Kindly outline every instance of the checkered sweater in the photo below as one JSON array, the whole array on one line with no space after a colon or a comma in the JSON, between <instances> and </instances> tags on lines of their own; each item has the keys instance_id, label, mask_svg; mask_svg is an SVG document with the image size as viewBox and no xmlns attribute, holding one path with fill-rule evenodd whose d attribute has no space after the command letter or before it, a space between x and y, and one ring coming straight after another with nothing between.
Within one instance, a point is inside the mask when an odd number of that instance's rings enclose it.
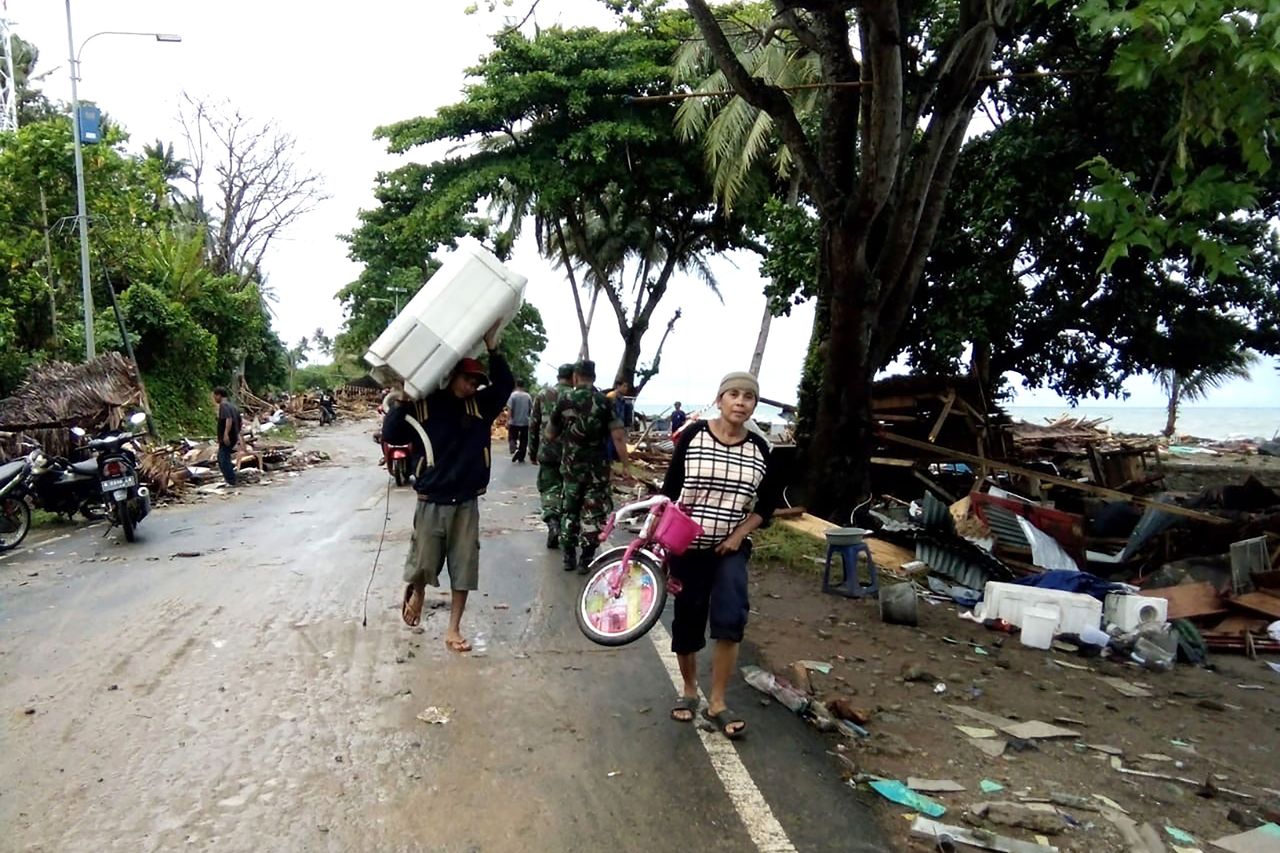
<instances>
[{"instance_id":1,"label":"checkered sweater","mask_svg":"<svg viewBox=\"0 0 1280 853\"><path fill-rule=\"evenodd\" d=\"M681 504L705 531L692 545L693 549L713 549L753 512L760 515L768 522L778 502L781 486L769 463L770 451L768 444L761 436L751 432L741 441L732 445L723 444L712 433L706 421L689 426L680 437L664 482L662 493Z\"/></svg>"}]
</instances>

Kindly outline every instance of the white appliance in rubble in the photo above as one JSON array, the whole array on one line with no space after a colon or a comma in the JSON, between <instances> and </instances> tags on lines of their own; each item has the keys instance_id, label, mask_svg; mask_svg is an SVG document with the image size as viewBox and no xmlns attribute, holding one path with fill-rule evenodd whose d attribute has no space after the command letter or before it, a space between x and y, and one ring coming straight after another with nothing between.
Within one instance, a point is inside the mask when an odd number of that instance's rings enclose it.
<instances>
[{"instance_id":1,"label":"white appliance in rubble","mask_svg":"<svg viewBox=\"0 0 1280 853\"><path fill-rule=\"evenodd\" d=\"M511 271L476 240L465 237L444 259L441 267L425 284L371 346L365 356L374 378L386 385L403 380L406 392L416 400L439 389L460 358L480 355L484 333L500 320L504 326L512 320L522 304L527 277Z\"/></svg>"}]
</instances>

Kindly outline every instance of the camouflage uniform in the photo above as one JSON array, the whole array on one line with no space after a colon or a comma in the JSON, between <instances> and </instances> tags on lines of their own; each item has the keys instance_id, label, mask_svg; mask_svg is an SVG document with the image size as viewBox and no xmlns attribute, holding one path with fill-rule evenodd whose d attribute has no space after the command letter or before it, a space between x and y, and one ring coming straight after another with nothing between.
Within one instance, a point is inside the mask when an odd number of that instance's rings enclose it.
<instances>
[{"instance_id":1,"label":"camouflage uniform","mask_svg":"<svg viewBox=\"0 0 1280 853\"><path fill-rule=\"evenodd\" d=\"M560 439L552 433L551 422L557 403L572 390L568 377L571 373L571 366L563 366L560 371L560 378L555 386L544 389L535 399L530 429L531 441L531 454L540 467L537 479L537 487L541 497L542 517L548 528L548 547L555 547L558 542L563 491L561 468L562 455Z\"/></svg>"},{"instance_id":2,"label":"camouflage uniform","mask_svg":"<svg viewBox=\"0 0 1280 853\"><path fill-rule=\"evenodd\" d=\"M599 535L612 508L610 485L610 470L605 451L612 430L621 427L604 395L592 386L582 386L573 389L560 399L552 416L553 429L562 441L561 470L563 489L560 541L564 550L566 570L574 567L574 548L580 548L581 561L578 567L581 571L589 564L599 543Z\"/></svg>"}]
</instances>

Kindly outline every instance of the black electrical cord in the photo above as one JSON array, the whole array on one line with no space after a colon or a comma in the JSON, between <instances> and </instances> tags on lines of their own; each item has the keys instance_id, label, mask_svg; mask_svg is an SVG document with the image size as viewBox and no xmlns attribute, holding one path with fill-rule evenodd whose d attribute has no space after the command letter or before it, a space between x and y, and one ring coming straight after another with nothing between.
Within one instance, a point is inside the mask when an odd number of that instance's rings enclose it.
<instances>
[{"instance_id":1,"label":"black electrical cord","mask_svg":"<svg viewBox=\"0 0 1280 853\"><path fill-rule=\"evenodd\" d=\"M374 579L385 540L385 536L390 515L389 510L389 503L392 485L392 479L388 477L385 503L384 508L384 521L376 554L364 597L362 627L367 627L367 610L370 591Z\"/></svg>"}]
</instances>

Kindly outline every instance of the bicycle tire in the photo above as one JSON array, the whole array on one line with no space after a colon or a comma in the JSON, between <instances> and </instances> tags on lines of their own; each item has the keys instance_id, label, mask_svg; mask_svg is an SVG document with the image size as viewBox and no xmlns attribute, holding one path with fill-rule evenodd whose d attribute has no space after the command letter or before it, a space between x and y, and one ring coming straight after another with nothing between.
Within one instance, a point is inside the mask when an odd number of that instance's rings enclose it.
<instances>
[{"instance_id":1,"label":"bicycle tire","mask_svg":"<svg viewBox=\"0 0 1280 853\"><path fill-rule=\"evenodd\" d=\"M575 616L580 630L592 642L605 646L622 646L641 638L658 622L665 607L667 595L666 577L660 562L645 552L635 552L629 562L628 579L620 596L613 607L607 606L608 594L602 595L602 588L607 588L613 573L622 559L625 549L614 548L593 560L587 579L577 597ZM620 600L631 595L639 597L624 605Z\"/></svg>"},{"instance_id":2,"label":"bicycle tire","mask_svg":"<svg viewBox=\"0 0 1280 853\"><path fill-rule=\"evenodd\" d=\"M0 517L13 520L16 526L14 530L0 530L0 552L4 552L16 547L22 542L29 531L31 526L31 510L24 499L7 495L0 504Z\"/></svg>"}]
</instances>

